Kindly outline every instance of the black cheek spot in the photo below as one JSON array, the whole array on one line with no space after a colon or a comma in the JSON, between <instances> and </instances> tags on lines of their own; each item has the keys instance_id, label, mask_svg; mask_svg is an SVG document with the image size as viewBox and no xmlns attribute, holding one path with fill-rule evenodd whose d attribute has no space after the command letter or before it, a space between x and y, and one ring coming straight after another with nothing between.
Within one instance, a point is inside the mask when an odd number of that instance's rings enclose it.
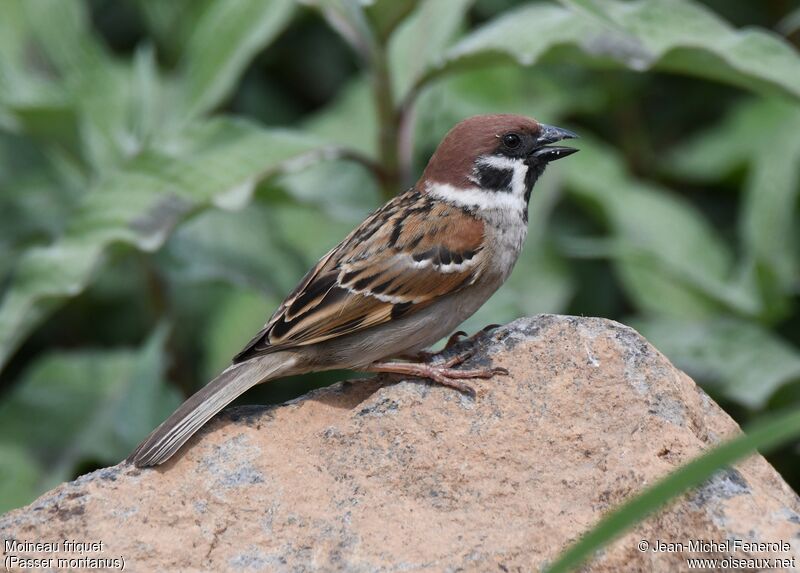
<instances>
[{"instance_id":1,"label":"black cheek spot","mask_svg":"<svg viewBox=\"0 0 800 573\"><path fill-rule=\"evenodd\" d=\"M486 190L503 191L510 191L511 182L513 177L513 169L498 168L482 165L479 166L477 175L481 187Z\"/></svg>"}]
</instances>

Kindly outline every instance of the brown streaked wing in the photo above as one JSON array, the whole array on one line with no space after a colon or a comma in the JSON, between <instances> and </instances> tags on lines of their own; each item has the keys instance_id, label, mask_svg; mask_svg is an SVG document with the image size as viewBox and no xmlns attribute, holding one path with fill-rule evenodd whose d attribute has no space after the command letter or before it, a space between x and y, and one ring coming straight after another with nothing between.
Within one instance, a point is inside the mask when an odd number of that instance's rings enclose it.
<instances>
[{"instance_id":1,"label":"brown streaked wing","mask_svg":"<svg viewBox=\"0 0 800 573\"><path fill-rule=\"evenodd\" d=\"M328 339L356 332L420 310L438 298L456 291L474 282L483 269L482 245L484 236L483 222L467 212L412 190L396 198L374 214L324 257L281 305L265 327L233 360L241 361L260 353L321 342Z\"/></svg>"}]
</instances>

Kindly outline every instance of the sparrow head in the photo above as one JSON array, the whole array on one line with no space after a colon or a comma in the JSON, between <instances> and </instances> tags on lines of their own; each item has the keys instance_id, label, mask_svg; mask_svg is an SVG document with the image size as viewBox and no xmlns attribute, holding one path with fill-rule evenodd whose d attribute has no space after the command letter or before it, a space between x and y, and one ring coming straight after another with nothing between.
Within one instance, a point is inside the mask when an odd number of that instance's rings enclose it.
<instances>
[{"instance_id":1,"label":"sparrow head","mask_svg":"<svg viewBox=\"0 0 800 573\"><path fill-rule=\"evenodd\" d=\"M453 194L461 190L474 194L509 194L524 201L526 208L533 185L548 163L575 153L578 149L550 145L562 140L577 138L576 134L568 130L544 124L523 116L508 114L495 114L471 117L459 123L446 135L429 161L420 182L422 188L437 186L444 194L448 188ZM490 204L489 200L482 202Z\"/></svg>"}]
</instances>

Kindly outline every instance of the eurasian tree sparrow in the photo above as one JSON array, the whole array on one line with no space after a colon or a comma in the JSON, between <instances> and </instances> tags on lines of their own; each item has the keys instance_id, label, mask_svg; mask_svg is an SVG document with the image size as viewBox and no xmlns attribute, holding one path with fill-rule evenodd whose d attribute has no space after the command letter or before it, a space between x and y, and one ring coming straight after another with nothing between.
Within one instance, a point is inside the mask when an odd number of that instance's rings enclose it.
<instances>
[{"instance_id":1,"label":"eurasian tree sparrow","mask_svg":"<svg viewBox=\"0 0 800 573\"><path fill-rule=\"evenodd\" d=\"M558 141L577 137L574 133L517 115L482 115L459 122L443 139L416 185L376 211L317 263L282 303L263 328L233 360L233 364L185 402L138 446L128 459L139 467L158 465L169 459L196 431L225 406L254 385L283 376L333 369L396 373L429 379L474 394L463 379L491 377L498 369L455 370L458 358L447 363L389 360L397 357L423 356L422 350L442 338L478 309L508 277L517 260L527 233L528 204L533 186L549 162L575 153L574 148L549 146Z\"/></svg>"}]
</instances>

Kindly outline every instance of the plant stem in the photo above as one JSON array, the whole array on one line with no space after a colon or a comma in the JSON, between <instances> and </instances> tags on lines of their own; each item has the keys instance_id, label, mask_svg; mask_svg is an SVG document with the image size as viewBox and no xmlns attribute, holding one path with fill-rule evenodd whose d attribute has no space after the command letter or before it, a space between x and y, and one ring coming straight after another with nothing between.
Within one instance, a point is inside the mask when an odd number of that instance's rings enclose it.
<instances>
[{"instance_id":1,"label":"plant stem","mask_svg":"<svg viewBox=\"0 0 800 573\"><path fill-rule=\"evenodd\" d=\"M396 108L392 91L392 86L385 46L381 44L374 49L372 61L373 83L373 94L376 108L378 124L378 142L379 160L382 172L379 178L380 187L385 198L393 197L399 190L400 185L399 162L399 142L401 115Z\"/></svg>"},{"instance_id":2,"label":"plant stem","mask_svg":"<svg viewBox=\"0 0 800 573\"><path fill-rule=\"evenodd\" d=\"M414 183L413 179L414 175L413 168L414 135L415 117L415 111L414 100L407 100L405 104L400 107L399 114L398 145L399 179L400 183L404 188L409 187Z\"/></svg>"}]
</instances>

